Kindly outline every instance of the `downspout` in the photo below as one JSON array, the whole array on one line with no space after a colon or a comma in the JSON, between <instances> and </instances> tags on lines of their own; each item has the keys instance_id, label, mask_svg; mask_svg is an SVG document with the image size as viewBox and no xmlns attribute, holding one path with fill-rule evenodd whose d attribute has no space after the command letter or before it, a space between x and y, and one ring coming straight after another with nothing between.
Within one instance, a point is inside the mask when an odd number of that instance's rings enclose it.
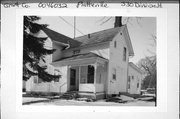
<instances>
[{"instance_id":1,"label":"downspout","mask_svg":"<svg viewBox=\"0 0 180 119\"><path fill-rule=\"evenodd\" d=\"M48 83L48 91L50 94L50 83Z\"/></svg>"},{"instance_id":2,"label":"downspout","mask_svg":"<svg viewBox=\"0 0 180 119\"><path fill-rule=\"evenodd\" d=\"M80 80L81 76L81 66L79 66L79 80L78 91L79 91L80 84L81 78Z\"/></svg>"},{"instance_id":3,"label":"downspout","mask_svg":"<svg viewBox=\"0 0 180 119\"><path fill-rule=\"evenodd\" d=\"M95 97L95 101L96 99L96 79L97 71L96 73L97 69L97 62L93 65L94 67L94 82L95 92L94 90Z\"/></svg>"},{"instance_id":4,"label":"downspout","mask_svg":"<svg viewBox=\"0 0 180 119\"><path fill-rule=\"evenodd\" d=\"M64 49L69 49L70 47L70 43L71 42L67 41L68 43L66 48Z\"/></svg>"},{"instance_id":5,"label":"downspout","mask_svg":"<svg viewBox=\"0 0 180 119\"><path fill-rule=\"evenodd\" d=\"M126 85L126 91L128 94L128 79L129 75L128 77L129 71L129 56L128 54L128 59L127 68L127 72ZM129 53L129 52L128 51L128 53Z\"/></svg>"}]
</instances>

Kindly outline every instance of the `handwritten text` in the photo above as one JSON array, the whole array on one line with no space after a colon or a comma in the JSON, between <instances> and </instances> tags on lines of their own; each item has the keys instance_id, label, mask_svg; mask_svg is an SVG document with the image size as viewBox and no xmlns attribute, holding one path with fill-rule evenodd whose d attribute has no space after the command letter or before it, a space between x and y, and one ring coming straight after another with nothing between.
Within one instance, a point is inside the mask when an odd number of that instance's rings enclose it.
<instances>
[{"instance_id":1,"label":"handwritten text","mask_svg":"<svg viewBox=\"0 0 180 119\"><path fill-rule=\"evenodd\" d=\"M16 2L14 3L5 3L1 4L5 7L3 8L7 8L18 7L26 8L29 8L30 6L29 5L25 3L20 3Z\"/></svg>"},{"instance_id":2,"label":"handwritten text","mask_svg":"<svg viewBox=\"0 0 180 119\"><path fill-rule=\"evenodd\" d=\"M107 8L108 7L107 3L102 2L96 3L91 2L87 1L88 2L79 1L76 6L78 8L83 7L87 7L98 8L96 7Z\"/></svg>"},{"instance_id":3,"label":"handwritten text","mask_svg":"<svg viewBox=\"0 0 180 119\"><path fill-rule=\"evenodd\" d=\"M162 8L162 4L160 3L148 3L134 2L121 2L121 6L126 7L130 7L143 8Z\"/></svg>"},{"instance_id":4,"label":"handwritten text","mask_svg":"<svg viewBox=\"0 0 180 119\"><path fill-rule=\"evenodd\" d=\"M52 2L48 3L44 3L40 2L38 5L39 8L67 8L67 4L65 3L54 3Z\"/></svg>"}]
</instances>

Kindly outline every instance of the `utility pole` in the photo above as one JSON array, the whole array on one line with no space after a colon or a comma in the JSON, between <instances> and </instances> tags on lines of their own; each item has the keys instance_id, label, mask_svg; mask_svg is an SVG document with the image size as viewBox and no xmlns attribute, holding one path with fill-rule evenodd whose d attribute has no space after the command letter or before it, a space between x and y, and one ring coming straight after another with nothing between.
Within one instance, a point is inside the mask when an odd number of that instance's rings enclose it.
<instances>
[{"instance_id":1,"label":"utility pole","mask_svg":"<svg viewBox=\"0 0 180 119\"><path fill-rule=\"evenodd\" d=\"M75 40L76 32L76 17L74 15L74 38Z\"/></svg>"}]
</instances>

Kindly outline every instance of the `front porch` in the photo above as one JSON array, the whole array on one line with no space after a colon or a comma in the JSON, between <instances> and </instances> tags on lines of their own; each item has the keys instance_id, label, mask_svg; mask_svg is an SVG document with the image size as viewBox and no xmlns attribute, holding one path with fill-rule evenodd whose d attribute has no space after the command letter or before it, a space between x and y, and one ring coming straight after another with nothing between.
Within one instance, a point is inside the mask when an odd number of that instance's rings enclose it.
<instances>
[{"instance_id":1,"label":"front porch","mask_svg":"<svg viewBox=\"0 0 180 119\"><path fill-rule=\"evenodd\" d=\"M83 56L85 55L80 56L77 57L77 56L73 57L73 59L72 61L72 57L56 62L53 63L53 66L58 67L56 68L63 66L67 66L67 91L77 91L79 96L92 97L93 97L96 99L98 97L103 97L107 89L105 88L107 87L108 67L107 69L108 60L105 59L98 56L94 54L92 55L91 53L91 57L87 57L87 54L85 59ZM102 96L97 96L100 95Z\"/></svg>"}]
</instances>

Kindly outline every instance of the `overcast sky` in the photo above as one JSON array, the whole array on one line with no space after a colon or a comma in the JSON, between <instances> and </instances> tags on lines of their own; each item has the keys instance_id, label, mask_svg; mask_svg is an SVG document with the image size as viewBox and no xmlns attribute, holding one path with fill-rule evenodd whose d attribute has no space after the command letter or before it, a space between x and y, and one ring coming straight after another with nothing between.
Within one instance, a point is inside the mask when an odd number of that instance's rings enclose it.
<instances>
[{"instance_id":1,"label":"overcast sky","mask_svg":"<svg viewBox=\"0 0 180 119\"><path fill-rule=\"evenodd\" d=\"M135 54L135 56L131 58L130 59L131 62L137 63L142 57L153 55L147 50L151 50L153 52L155 52L155 47L152 46L153 42L152 37L150 36L155 35L156 37L156 18L154 17L140 17L142 18L129 17L129 21L127 22L127 26ZM100 31L106 29L113 28L114 22L114 17L112 17L111 18L109 21L103 24L102 23L108 19L111 17L109 17L76 17L76 33L75 37L80 36L90 33L92 33L98 31ZM44 17L44 15L40 21L42 23L48 24L50 29L54 30L60 33L70 37L73 38L74 36L74 27L73 29L74 23L74 17ZM126 23L127 18L123 17L123 23Z\"/></svg>"}]
</instances>

